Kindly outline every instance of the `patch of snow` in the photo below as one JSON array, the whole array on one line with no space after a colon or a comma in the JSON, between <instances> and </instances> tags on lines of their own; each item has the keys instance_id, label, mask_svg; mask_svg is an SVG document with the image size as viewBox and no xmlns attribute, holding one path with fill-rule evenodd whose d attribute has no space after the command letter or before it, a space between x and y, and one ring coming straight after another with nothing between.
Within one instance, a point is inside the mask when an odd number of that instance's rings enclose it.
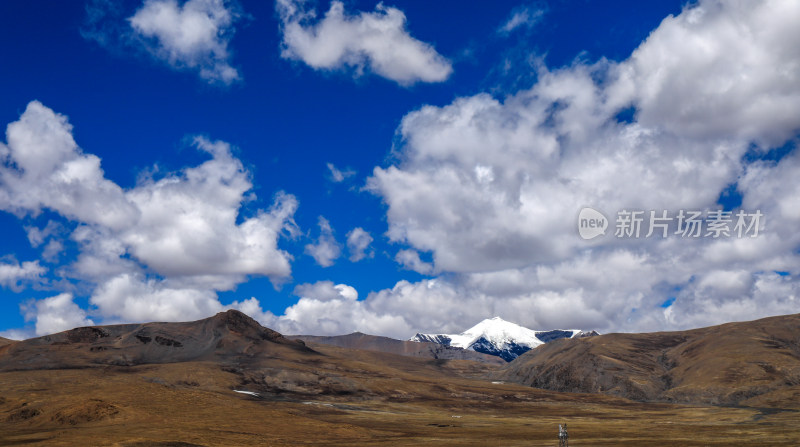
<instances>
[{"instance_id":1,"label":"patch of snow","mask_svg":"<svg viewBox=\"0 0 800 447\"><path fill-rule=\"evenodd\" d=\"M250 391L242 390L232 390L237 393L238 393L251 395L256 397L260 397L260 395L258 393Z\"/></svg>"}]
</instances>

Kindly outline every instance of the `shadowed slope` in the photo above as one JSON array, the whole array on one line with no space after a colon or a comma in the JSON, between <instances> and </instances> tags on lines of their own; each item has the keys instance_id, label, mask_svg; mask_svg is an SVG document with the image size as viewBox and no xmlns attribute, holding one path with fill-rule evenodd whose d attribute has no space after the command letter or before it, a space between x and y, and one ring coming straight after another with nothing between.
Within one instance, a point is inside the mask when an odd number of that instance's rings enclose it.
<instances>
[{"instance_id":1,"label":"shadowed slope","mask_svg":"<svg viewBox=\"0 0 800 447\"><path fill-rule=\"evenodd\" d=\"M750 322L732 323L688 331L639 334L609 334L587 338L558 340L539 347L521 356L509 365L502 374L503 378L539 388L559 391L603 393L644 401L669 401L691 403L762 405L766 403L799 406L796 399L800 394L800 314L768 318Z\"/></svg>"}]
</instances>

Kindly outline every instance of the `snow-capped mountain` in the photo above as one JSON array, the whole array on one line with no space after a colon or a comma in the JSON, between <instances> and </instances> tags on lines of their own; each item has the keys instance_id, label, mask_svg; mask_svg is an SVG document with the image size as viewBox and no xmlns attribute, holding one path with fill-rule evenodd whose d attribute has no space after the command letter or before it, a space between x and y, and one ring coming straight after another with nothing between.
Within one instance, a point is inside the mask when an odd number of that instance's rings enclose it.
<instances>
[{"instance_id":1,"label":"snow-capped mountain","mask_svg":"<svg viewBox=\"0 0 800 447\"><path fill-rule=\"evenodd\" d=\"M418 333L409 339L410 341L423 342L433 342L448 346L458 347L498 356L509 362L531 349L548 342L562 338L574 338L597 335L595 331L585 332L577 329L563 330L535 331L504 320L499 317L484 320L461 334L426 334Z\"/></svg>"}]
</instances>

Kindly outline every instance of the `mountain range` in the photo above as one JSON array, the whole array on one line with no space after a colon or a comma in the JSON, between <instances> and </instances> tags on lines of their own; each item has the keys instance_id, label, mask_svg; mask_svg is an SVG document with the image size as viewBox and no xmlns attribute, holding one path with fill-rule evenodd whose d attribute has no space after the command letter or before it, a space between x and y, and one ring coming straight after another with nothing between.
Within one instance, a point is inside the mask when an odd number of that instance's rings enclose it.
<instances>
[{"instance_id":1,"label":"mountain range","mask_svg":"<svg viewBox=\"0 0 800 447\"><path fill-rule=\"evenodd\" d=\"M336 346L344 348L375 351L414 357L448 360L470 360L484 363L501 365L506 363L497 356L456 347L442 345L438 343L405 341L398 340L386 337L376 336L356 332L351 334L336 336L311 336L307 335L287 336L287 338L301 340L309 344L319 344Z\"/></svg>"},{"instance_id":2,"label":"mountain range","mask_svg":"<svg viewBox=\"0 0 800 447\"><path fill-rule=\"evenodd\" d=\"M800 445L800 314L685 331L562 338L543 343L508 363L495 356L438 344L403 341L357 333L335 337L283 336L233 309L196 322L152 323L84 327L22 341L0 340L0 445L240 446L253 445L395 445L400 446L445 445L511 446L555 444L558 425L567 422L574 445L632 446L645 445ZM481 331L487 340L498 341L491 332ZM508 341L517 334L506 331Z\"/></svg>"},{"instance_id":3,"label":"mountain range","mask_svg":"<svg viewBox=\"0 0 800 447\"><path fill-rule=\"evenodd\" d=\"M427 342L436 343L446 346L460 348L497 356L508 362L512 361L522 354L545 343L564 338L577 338L598 335L595 331L585 332L578 329L538 331L529 329L498 317L485 319L474 326L459 334L428 334L418 333L409 339L414 342Z\"/></svg>"}]
</instances>

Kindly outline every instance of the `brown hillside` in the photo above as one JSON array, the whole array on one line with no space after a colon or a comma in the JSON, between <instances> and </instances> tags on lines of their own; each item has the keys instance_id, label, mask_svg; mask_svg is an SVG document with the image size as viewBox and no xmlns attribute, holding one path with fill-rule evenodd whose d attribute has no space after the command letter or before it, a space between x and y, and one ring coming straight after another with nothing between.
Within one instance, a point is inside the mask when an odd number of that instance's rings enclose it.
<instances>
[{"instance_id":1,"label":"brown hillside","mask_svg":"<svg viewBox=\"0 0 800 447\"><path fill-rule=\"evenodd\" d=\"M523 355L509 364L501 376L505 379L543 389L573 392L602 393L643 401L656 401L759 406L771 403L800 407L800 314L768 318L750 322L732 323L688 331L639 334L610 334L587 338L558 340L541 346Z\"/></svg>"},{"instance_id":2,"label":"brown hillside","mask_svg":"<svg viewBox=\"0 0 800 447\"><path fill-rule=\"evenodd\" d=\"M799 445L798 411L777 401L766 408L738 408L637 402L600 394L559 393L485 378L498 370L498 366L466 360L432 359L318 344L312 349L265 328L235 310L191 323L158 323L82 328L0 347L0 445L86 446L300 446L304 445L349 446L554 446L558 424L568 422L572 445L612 446Z\"/></svg>"},{"instance_id":3,"label":"brown hillside","mask_svg":"<svg viewBox=\"0 0 800 447\"><path fill-rule=\"evenodd\" d=\"M21 341L7 346L0 354L0 371L42 369L80 368L96 365L128 366L157 363L170 363L203 360L232 360L239 357L251 357L257 354L274 356L281 355L314 354L313 350L307 347L303 343L286 339L279 333L263 327L250 317L238 311L231 310L207 319L182 323L155 323L86 327L82 327L55 334Z\"/></svg>"}]
</instances>

